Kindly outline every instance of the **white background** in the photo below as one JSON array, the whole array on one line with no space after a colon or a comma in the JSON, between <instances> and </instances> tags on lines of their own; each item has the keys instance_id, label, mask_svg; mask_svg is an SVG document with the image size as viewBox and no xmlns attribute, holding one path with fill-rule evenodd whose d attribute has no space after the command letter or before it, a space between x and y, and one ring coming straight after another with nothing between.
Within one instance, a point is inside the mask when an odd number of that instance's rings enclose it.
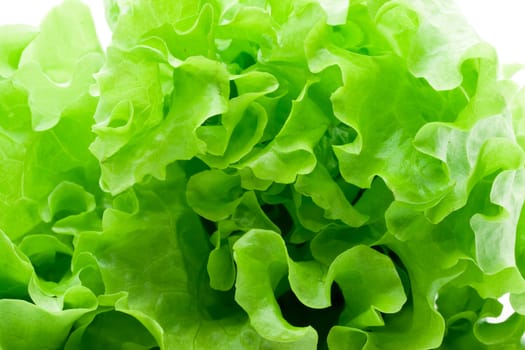
<instances>
[{"instance_id":1,"label":"white background","mask_svg":"<svg viewBox=\"0 0 525 350\"><path fill-rule=\"evenodd\" d=\"M525 63L525 0L456 0L456 2L468 20L482 37L497 49L503 63ZM37 25L50 8L61 3L61 0L0 0L0 24L9 24L20 23ZM84 0L91 8L94 16L99 36L103 45L107 46L110 41L110 32L106 24L104 17L103 0Z\"/></svg>"},{"instance_id":2,"label":"white background","mask_svg":"<svg viewBox=\"0 0 525 350\"><path fill-rule=\"evenodd\" d=\"M468 20L482 37L497 48L502 63L525 63L525 0L456 0L456 2ZM61 0L0 0L0 24L9 24L20 23L37 25L50 8L61 3ZM110 41L110 32L106 24L104 17L103 0L84 0L92 9L99 36L103 45L107 46Z\"/></svg>"},{"instance_id":3,"label":"white background","mask_svg":"<svg viewBox=\"0 0 525 350\"><path fill-rule=\"evenodd\" d=\"M467 19L483 39L497 48L501 63L520 63L525 64L525 0L456 0L456 2ZM23 24L38 25L50 8L61 3L63 0L0 0L0 24ZM104 15L103 0L83 0L91 7L100 40L104 47L108 45L111 39L111 33L105 21ZM506 305L500 318L491 320L496 322L507 318L512 311L508 302L508 294L500 299ZM525 85L525 72L521 72L515 78L521 85Z\"/></svg>"}]
</instances>

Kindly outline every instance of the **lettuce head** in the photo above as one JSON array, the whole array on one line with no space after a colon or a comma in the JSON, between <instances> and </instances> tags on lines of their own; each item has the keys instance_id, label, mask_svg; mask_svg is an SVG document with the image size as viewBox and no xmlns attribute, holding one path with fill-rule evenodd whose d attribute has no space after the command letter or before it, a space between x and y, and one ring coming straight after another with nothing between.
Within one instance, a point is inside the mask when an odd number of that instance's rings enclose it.
<instances>
[{"instance_id":1,"label":"lettuce head","mask_svg":"<svg viewBox=\"0 0 525 350\"><path fill-rule=\"evenodd\" d=\"M51 10L40 26L0 25L0 350L48 349L277 350L525 349L521 339L525 331L525 92L510 79L517 68L501 65L493 48L478 37L451 0L105 0L106 16L113 33L110 47L101 48L88 7L78 0L68 0ZM505 321L492 320L502 312L501 296L508 295L515 312Z\"/></svg>"}]
</instances>

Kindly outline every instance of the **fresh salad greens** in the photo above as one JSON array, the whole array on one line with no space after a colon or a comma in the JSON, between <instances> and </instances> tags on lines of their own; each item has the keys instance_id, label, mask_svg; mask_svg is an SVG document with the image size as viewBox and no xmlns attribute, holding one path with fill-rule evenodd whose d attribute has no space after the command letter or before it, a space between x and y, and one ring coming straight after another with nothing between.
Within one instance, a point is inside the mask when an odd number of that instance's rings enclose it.
<instances>
[{"instance_id":1,"label":"fresh salad greens","mask_svg":"<svg viewBox=\"0 0 525 350\"><path fill-rule=\"evenodd\" d=\"M106 0L107 19L114 35L108 50L101 49L88 8L78 0L67 0L49 13L39 28L17 25L0 26L0 350L66 349L261 350L330 350L525 349L521 342L525 326L525 92L509 79L517 68L500 66L493 48L481 40L449 0ZM515 313L504 322L491 321L503 308L498 298L508 293Z\"/></svg>"}]
</instances>

